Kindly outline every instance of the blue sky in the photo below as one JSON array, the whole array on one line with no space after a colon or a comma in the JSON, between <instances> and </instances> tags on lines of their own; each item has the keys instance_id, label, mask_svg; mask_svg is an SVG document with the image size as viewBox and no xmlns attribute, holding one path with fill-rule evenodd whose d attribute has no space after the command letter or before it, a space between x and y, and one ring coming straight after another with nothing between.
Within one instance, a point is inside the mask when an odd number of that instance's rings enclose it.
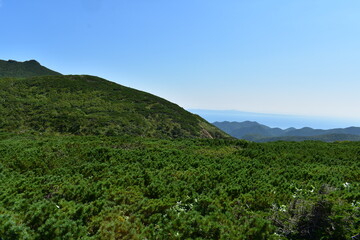
<instances>
[{"instance_id":1,"label":"blue sky","mask_svg":"<svg viewBox=\"0 0 360 240\"><path fill-rule=\"evenodd\" d=\"M237 110L251 112L350 119L360 122L360 113L358 106L360 99L360 0L341 1L337 0L223 0L60 0L0 0L0 58L19 60L36 59L45 66L65 74L87 74L99 76L124 85L150 92L174 102L187 109Z\"/></svg>"}]
</instances>

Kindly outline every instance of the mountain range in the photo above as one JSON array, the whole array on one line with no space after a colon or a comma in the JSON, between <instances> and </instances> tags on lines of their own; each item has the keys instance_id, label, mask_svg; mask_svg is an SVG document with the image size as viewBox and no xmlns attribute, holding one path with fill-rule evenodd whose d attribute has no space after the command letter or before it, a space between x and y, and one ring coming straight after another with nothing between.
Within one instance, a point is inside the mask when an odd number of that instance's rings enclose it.
<instances>
[{"instance_id":1,"label":"mountain range","mask_svg":"<svg viewBox=\"0 0 360 240\"><path fill-rule=\"evenodd\" d=\"M360 141L360 127L337 128L325 130L321 129L314 129L309 127L305 127L300 129L292 128L283 129L277 128L272 128L252 121L236 122L231 122L225 121L223 122L214 122L213 125L219 128L230 135L236 138L241 139L258 142L281 141L293 141L316 140L329 142L338 141Z\"/></svg>"},{"instance_id":2,"label":"mountain range","mask_svg":"<svg viewBox=\"0 0 360 240\"><path fill-rule=\"evenodd\" d=\"M166 100L148 93L127 87L118 84L98 77L85 75L63 75L40 65L36 60L23 62L9 61L0 61L0 131L19 133L90 135L102 135L121 136L125 135L164 138L229 138L229 136L197 115L190 113L177 105Z\"/></svg>"}]
</instances>

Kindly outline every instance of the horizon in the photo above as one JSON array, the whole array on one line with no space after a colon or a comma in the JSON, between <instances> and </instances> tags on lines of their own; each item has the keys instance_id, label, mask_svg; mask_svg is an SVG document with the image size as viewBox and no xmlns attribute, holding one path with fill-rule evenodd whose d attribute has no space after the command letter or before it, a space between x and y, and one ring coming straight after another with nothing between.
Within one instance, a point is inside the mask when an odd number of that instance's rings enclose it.
<instances>
[{"instance_id":1,"label":"horizon","mask_svg":"<svg viewBox=\"0 0 360 240\"><path fill-rule=\"evenodd\" d=\"M151 93L175 103L186 109L212 109L216 111L235 109L236 111L269 115L305 117L301 120L287 119L288 123L311 123L315 126L333 126L360 122L360 112L356 111L360 96L357 92L360 86L359 78L360 48L359 14L360 2L353 0L345 3L331 0L288 2L277 0L270 3L258 0L250 2L227 1L223 2L199 0L195 1L168 2L161 0L151 2L139 1L90 0L51 2L40 0L34 2L1 0L0 5L0 16L5 34L0 40L1 58L22 61L35 59L43 66L63 74L86 74L98 76L120 84ZM286 126L282 121L268 118L268 123Z\"/></svg>"},{"instance_id":2,"label":"horizon","mask_svg":"<svg viewBox=\"0 0 360 240\"><path fill-rule=\"evenodd\" d=\"M317 116L288 115L282 114L273 114L250 112L246 112L234 110L220 110L198 109L186 109L195 114L199 115L209 122L213 123L216 122L222 122L226 121L231 122L242 122L247 121L256 122L268 126L268 127L285 129L290 128L295 128L299 129L303 128L308 127L315 129L321 129L325 130L337 128L360 127L356 119L328 118Z\"/></svg>"}]
</instances>

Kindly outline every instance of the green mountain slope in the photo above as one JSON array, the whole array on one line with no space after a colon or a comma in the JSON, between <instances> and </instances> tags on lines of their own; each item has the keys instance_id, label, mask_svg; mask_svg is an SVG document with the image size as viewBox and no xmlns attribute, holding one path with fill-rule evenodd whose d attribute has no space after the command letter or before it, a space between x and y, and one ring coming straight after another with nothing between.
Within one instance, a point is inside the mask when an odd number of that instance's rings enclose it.
<instances>
[{"instance_id":1,"label":"green mountain slope","mask_svg":"<svg viewBox=\"0 0 360 240\"><path fill-rule=\"evenodd\" d=\"M18 62L13 60L5 61L4 60L0 60L0 77L28 77L39 76L58 75L62 75L59 73L51 70L45 67L40 65L37 61L33 60L22 62Z\"/></svg>"},{"instance_id":2,"label":"green mountain slope","mask_svg":"<svg viewBox=\"0 0 360 240\"><path fill-rule=\"evenodd\" d=\"M181 138L185 137L204 138L218 138L229 137L224 133L198 116L190 113L175 104L156 96L120 85L97 77L84 75L78 76L73 75L67 76L46 76L27 78L0 78L0 127L1 131L20 133L24 132L37 133L89 135L130 135L152 137L162 137Z\"/></svg>"}]
</instances>

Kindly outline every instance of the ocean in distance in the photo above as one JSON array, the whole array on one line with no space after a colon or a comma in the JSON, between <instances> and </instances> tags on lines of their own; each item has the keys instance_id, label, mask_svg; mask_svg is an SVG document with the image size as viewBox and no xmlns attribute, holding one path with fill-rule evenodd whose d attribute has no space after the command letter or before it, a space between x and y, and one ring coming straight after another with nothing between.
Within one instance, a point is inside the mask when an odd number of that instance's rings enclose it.
<instances>
[{"instance_id":1,"label":"ocean in distance","mask_svg":"<svg viewBox=\"0 0 360 240\"><path fill-rule=\"evenodd\" d=\"M255 121L261 124L266 125L270 127L277 127L283 129L292 127L297 128L310 127L316 129L324 129L341 128L345 128L354 126L356 127L360 127L360 120L352 119L348 119L324 117L305 116L295 115L275 114L261 113L247 112L232 110L216 110L194 109L186 109L189 111L200 116L206 120L211 123L215 122L230 121L230 122L234 121L238 122L249 121Z\"/></svg>"}]
</instances>

